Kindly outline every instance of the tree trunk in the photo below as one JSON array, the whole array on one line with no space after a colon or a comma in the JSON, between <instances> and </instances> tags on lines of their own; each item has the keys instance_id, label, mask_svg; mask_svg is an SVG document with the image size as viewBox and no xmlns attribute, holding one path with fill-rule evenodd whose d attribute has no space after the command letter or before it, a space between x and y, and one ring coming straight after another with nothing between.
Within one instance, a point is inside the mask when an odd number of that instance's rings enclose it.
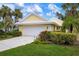
<instances>
[{"instance_id":1,"label":"tree trunk","mask_svg":"<svg viewBox=\"0 0 79 59\"><path fill-rule=\"evenodd\" d=\"M72 23L70 26L70 33L72 33L73 29Z\"/></svg>"}]
</instances>

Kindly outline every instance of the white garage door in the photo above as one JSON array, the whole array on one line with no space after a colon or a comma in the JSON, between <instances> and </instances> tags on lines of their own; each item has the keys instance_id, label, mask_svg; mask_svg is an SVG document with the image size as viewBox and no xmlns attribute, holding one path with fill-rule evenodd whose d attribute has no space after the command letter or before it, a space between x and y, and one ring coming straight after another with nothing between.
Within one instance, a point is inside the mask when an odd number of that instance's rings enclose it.
<instances>
[{"instance_id":1,"label":"white garage door","mask_svg":"<svg viewBox=\"0 0 79 59\"><path fill-rule=\"evenodd\" d=\"M30 36L37 36L41 31L45 31L46 30L46 26L25 26L23 30L23 35Z\"/></svg>"}]
</instances>

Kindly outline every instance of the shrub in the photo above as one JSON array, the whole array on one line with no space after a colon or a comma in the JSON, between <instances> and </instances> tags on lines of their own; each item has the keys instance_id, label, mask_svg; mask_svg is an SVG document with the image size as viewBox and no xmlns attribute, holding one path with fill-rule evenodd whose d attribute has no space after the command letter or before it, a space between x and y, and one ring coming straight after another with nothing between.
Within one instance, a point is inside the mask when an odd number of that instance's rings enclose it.
<instances>
[{"instance_id":1,"label":"shrub","mask_svg":"<svg viewBox=\"0 0 79 59\"><path fill-rule=\"evenodd\" d=\"M23 34L19 31L17 30L13 30L15 31L7 32L6 35L12 35L14 37L21 36Z\"/></svg>"},{"instance_id":2,"label":"shrub","mask_svg":"<svg viewBox=\"0 0 79 59\"><path fill-rule=\"evenodd\" d=\"M53 43L60 44L73 44L76 39L76 34L70 33L58 32L52 32L52 39L51 39Z\"/></svg>"},{"instance_id":3,"label":"shrub","mask_svg":"<svg viewBox=\"0 0 79 59\"><path fill-rule=\"evenodd\" d=\"M0 35L0 40L7 39L5 38L10 38L20 36L23 34L19 31L17 30L13 30L15 31L5 32L1 32Z\"/></svg>"},{"instance_id":4,"label":"shrub","mask_svg":"<svg viewBox=\"0 0 79 59\"><path fill-rule=\"evenodd\" d=\"M0 30L0 35L3 35L5 32L2 30Z\"/></svg>"},{"instance_id":5,"label":"shrub","mask_svg":"<svg viewBox=\"0 0 79 59\"><path fill-rule=\"evenodd\" d=\"M42 40L46 41L50 40L51 33L47 31L44 31L39 34L39 38L40 38L42 42Z\"/></svg>"},{"instance_id":6,"label":"shrub","mask_svg":"<svg viewBox=\"0 0 79 59\"><path fill-rule=\"evenodd\" d=\"M62 44L73 44L76 39L76 34L70 33L58 32L54 32L44 31L39 34L39 38L42 39L39 41L45 41L49 43Z\"/></svg>"}]
</instances>

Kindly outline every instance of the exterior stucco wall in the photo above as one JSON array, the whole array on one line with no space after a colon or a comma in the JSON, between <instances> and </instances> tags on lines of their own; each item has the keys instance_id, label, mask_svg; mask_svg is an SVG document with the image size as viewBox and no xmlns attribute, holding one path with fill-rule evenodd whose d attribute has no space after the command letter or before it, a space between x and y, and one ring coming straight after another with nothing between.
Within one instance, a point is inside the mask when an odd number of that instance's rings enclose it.
<instances>
[{"instance_id":1,"label":"exterior stucco wall","mask_svg":"<svg viewBox=\"0 0 79 59\"><path fill-rule=\"evenodd\" d=\"M33 33L32 32L36 33L35 32L48 31L52 31L51 25L23 25L19 26L19 31L21 31L23 35L29 34L32 33L31 36Z\"/></svg>"},{"instance_id":2,"label":"exterior stucco wall","mask_svg":"<svg viewBox=\"0 0 79 59\"><path fill-rule=\"evenodd\" d=\"M43 21L43 19L34 15L30 15L30 16L25 19L25 20L32 21Z\"/></svg>"},{"instance_id":3,"label":"exterior stucco wall","mask_svg":"<svg viewBox=\"0 0 79 59\"><path fill-rule=\"evenodd\" d=\"M19 31L21 31L23 35L33 35L31 34L36 35L39 33L43 31L58 31L60 30L56 28L58 27L54 25L20 25L19 27ZM37 34L34 34L35 33Z\"/></svg>"}]
</instances>

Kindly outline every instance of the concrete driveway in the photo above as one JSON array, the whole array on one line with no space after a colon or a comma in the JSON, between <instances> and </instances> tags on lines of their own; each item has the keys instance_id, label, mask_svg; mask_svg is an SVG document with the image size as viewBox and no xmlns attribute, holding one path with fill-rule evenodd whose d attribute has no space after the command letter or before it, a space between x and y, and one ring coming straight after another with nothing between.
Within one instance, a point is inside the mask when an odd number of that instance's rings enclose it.
<instances>
[{"instance_id":1,"label":"concrete driveway","mask_svg":"<svg viewBox=\"0 0 79 59\"><path fill-rule=\"evenodd\" d=\"M33 42L35 38L32 36L20 36L22 37L17 37L9 39L3 40L0 41L0 52L3 51L13 48L24 45L29 44Z\"/></svg>"}]
</instances>

